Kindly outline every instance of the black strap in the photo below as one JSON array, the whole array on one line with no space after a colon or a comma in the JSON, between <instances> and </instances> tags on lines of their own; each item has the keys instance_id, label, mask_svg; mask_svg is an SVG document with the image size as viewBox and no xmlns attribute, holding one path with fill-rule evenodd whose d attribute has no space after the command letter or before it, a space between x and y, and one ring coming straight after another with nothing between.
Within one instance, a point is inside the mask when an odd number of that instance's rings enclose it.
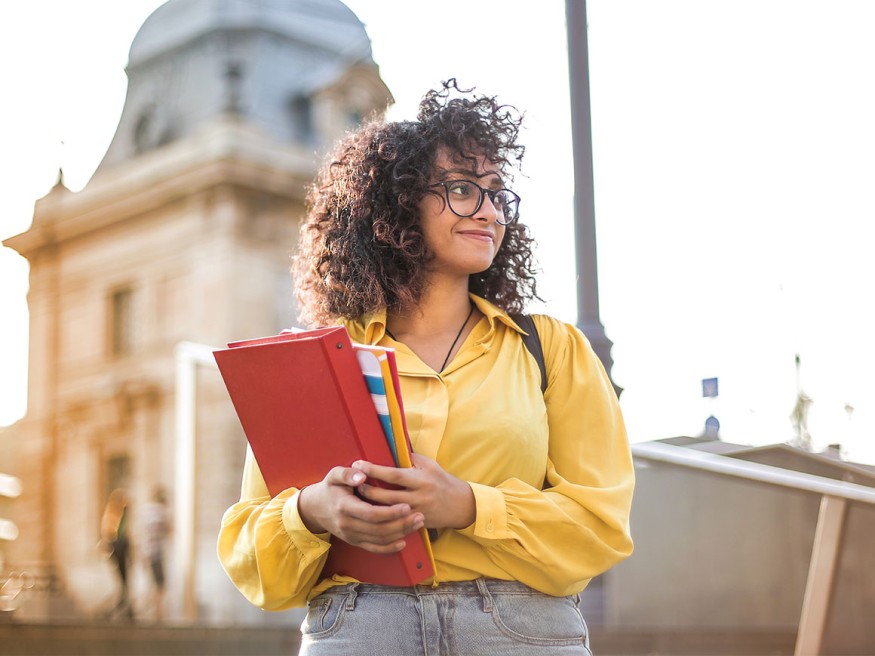
<instances>
[{"instance_id":1,"label":"black strap","mask_svg":"<svg viewBox=\"0 0 875 656\"><path fill-rule=\"evenodd\" d=\"M528 335L522 335L524 344L538 364L541 376L541 387L542 395L546 390L548 381L547 376L545 360L541 342L535 323L531 315L525 314L515 314L510 316Z\"/></svg>"}]
</instances>

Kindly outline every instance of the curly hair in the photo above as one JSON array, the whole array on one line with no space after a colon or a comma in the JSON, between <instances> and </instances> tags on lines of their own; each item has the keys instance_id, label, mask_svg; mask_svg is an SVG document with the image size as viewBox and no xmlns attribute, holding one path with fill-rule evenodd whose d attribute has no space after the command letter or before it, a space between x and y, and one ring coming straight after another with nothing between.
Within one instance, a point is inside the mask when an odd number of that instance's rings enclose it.
<instances>
[{"instance_id":1,"label":"curly hair","mask_svg":"<svg viewBox=\"0 0 875 656\"><path fill-rule=\"evenodd\" d=\"M432 188L436 157L442 148L458 161L470 162L473 169L481 156L495 165L506 180L523 159L524 147L516 143L522 118L513 106L497 104L495 97L473 95L471 89L460 89L453 78L422 97L416 121L387 122L373 119L341 141L323 166L307 195L308 212L301 228L298 249L292 269L301 322L312 325L329 324L340 318L356 318L381 308L399 310L419 303L427 284L425 263L431 258L420 226L419 205L426 194L436 194ZM529 299L538 298L533 270L532 239L526 226L517 221L507 226L504 239L489 269L470 276L469 290L509 312L520 312ZM450 97L455 90L462 97Z\"/></svg>"}]
</instances>

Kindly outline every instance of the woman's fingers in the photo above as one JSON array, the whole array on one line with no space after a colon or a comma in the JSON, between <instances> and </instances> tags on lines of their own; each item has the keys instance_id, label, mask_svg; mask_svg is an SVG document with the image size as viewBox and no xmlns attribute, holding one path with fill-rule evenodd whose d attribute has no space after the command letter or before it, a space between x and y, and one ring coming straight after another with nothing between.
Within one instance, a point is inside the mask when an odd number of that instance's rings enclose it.
<instances>
[{"instance_id":1,"label":"woman's fingers","mask_svg":"<svg viewBox=\"0 0 875 656\"><path fill-rule=\"evenodd\" d=\"M392 544L402 542L404 537L424 526L424 518L421 513L410 513L398 518L381 522L368 521L351 515L342 515L338 518L337 527L337 534L341 539L357 546L374 545L391 548Z\"/></svg>"},{"instance_id":2,"label":"woman's fingers","mask_svg":"<svg viewBox=\"0 0 875 656\"><path fill-rule=\"evenodd\" d=\"M324 482L333 485L343 485L349 487L355 487L364 482L366 475L360 469L356 469L349 467L342 467L338 466L332 468L324 478Z\"/></svg>"},{"instance_id":3,"label":"woman's fingers","mask_svg":"<svg viewBox=\"0 0 875 656\"><path fill-rule=\"evenodd\" d=\"M382 530L388 530L408 524L412 526L421 518L421 513L414 512L407 503L399 503L392 505L377 505L352 495L340 503L340 517L341 521L345 519L376 527Z\"/></svg>"},{"instance_id":4,"label":"woman's fingers","mask_svg":"<svg viewBox=\"0 0 875 656\"><path fill-rule=\"evenodd\" d=\"M298 509L304 525L313 532L328 532L349 543L376 553L393 553L405 547L405 537L424 526L425 520L422 512L412 510L410 504L405 502L390 503L381 505L355 493L356 489L362 489L367 474L360 468L335 467L320 482L302 489L298 497Z\"/></svg>"},{"instance_id":5,"label":"woman's fingers","mask_svg":"<svg viewBox=\"0 0 875 656\"><path fill-rule=\"evenodd\" d=\"M431 497L442 479L443 470L436 466L432 466L433 461L424 457L419 460L425 467L400 468L381 466L364 461L353 462L352 468L361 471L371 480L377 480L390 484L392 489L366 483L361 484L357 488L362 497L376 504L388 505L405 503L416 505Z\"/></svg>"},{"instance_id":6,"label":"woman's fingers","mask_svg":"<svg viewBox=\"0 0 875 656\"><path fill-rule=\"evenodd\" d=\"M356 472L360 472L368 477L392 484L407 488L411 487L415 483L417 475L417 470L410 468L402 468L378 465L365 461L357 461L352 464L351 469Z\"/></svg>"},{"instance_id":7,"label":"woman's fingers","mask_svg":"<svg viewBox=\"0 0 875 656\"><path fill-rule=\"evenodd\" d=\"M370 552L383 554L394 553L402 550L406 545L406 541L400 540L387 545L376 544L376 543L361 542L355 545L356 546Z\"/></svg>"},{"instance_id":8,"label":"woman's fingers","mask_svg":"<svg viewBox=\"0 0 875 656\"><path fill-rule=\"evenodd\" d=\"M426 517L426 526L430 528L463 528L471 524L476 517L476 504L472 489L468 483L448 473L432 459L417 454L413 460L415 468L396 468L379 466L363 461L354 462L351 468L360 470L370 478L392 484L399 489L388 489L365 483L359 485L357 489L361 497L375 504L406 504Z\"/></svg>"}]
</instances>

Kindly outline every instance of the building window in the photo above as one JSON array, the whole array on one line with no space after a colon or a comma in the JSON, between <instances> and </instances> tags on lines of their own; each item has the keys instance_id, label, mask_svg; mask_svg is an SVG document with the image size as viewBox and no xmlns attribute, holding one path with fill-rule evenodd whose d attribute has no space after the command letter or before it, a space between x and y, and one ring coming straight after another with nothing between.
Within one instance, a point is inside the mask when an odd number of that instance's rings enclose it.
<instances>
[{"instance_id":1,"label":"building window","mask_svg":"<svg viewBox=\"0 0 875 656\"><path fill-rule=\"evenodd\" d=\"M357 109L351 108L346 111L346 120L348 129L356 129L361 126L364 120L364 114Z\"/></svg>"},{"instance_id":2,"label":"building window","mask_svg":"<svg viewBox=\"0 0 875 656\"><path fill-rule=\"evenodd\" d=\"M309 144L313 142L315 137L314 131L313 110L311 98L304 96L298 96L290 102L289 109L294 137L302 144Z\"/></svg>"},{"instance_id":3,"label":"building window","mask_svg":"<svg viewBox=\"0 0 875 656\"><path fill-rule=\"evenodd\" d=\"M113 490L120 489L128 489L130 482L130 457L126 454L117 454L109 457L105 463L104 496L104 500L108 499Z\"/></svg>"},{"instance_id":4,"label":"building window","mask_svg":"<svg viewBox=\"0 0 875 656\"><path fill-rule=\"evenodd\" d=\"M118 357L130 354L133 349L135 322L134 324L134 297L133 292L129 287L113 291L110 298L110 317L109 336L110 354Z\"/></svg>"}]
</instances>

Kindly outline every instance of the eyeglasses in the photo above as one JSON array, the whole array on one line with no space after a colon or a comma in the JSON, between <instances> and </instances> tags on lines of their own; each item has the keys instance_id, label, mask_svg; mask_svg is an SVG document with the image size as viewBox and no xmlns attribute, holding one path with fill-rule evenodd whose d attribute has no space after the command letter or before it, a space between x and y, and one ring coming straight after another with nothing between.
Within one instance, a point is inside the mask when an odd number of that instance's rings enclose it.
<instances>
[{"instance_id":1,"label":"eyeglasses","mask_svg":"<svg viewBox=\"0 0 875 656\"><path fill-rule=\"evenodd\" d=\"M484 196L488 196L498 214L496 222L501 225L509 225L518 218L518 209L521 198L510 189L486 189L468 180L449 180L429 185L433 187L440 186L444 188L446 200L451 211L459 217L467 218L475 215L481 208Z\"/></svg>"}]
</instances>

